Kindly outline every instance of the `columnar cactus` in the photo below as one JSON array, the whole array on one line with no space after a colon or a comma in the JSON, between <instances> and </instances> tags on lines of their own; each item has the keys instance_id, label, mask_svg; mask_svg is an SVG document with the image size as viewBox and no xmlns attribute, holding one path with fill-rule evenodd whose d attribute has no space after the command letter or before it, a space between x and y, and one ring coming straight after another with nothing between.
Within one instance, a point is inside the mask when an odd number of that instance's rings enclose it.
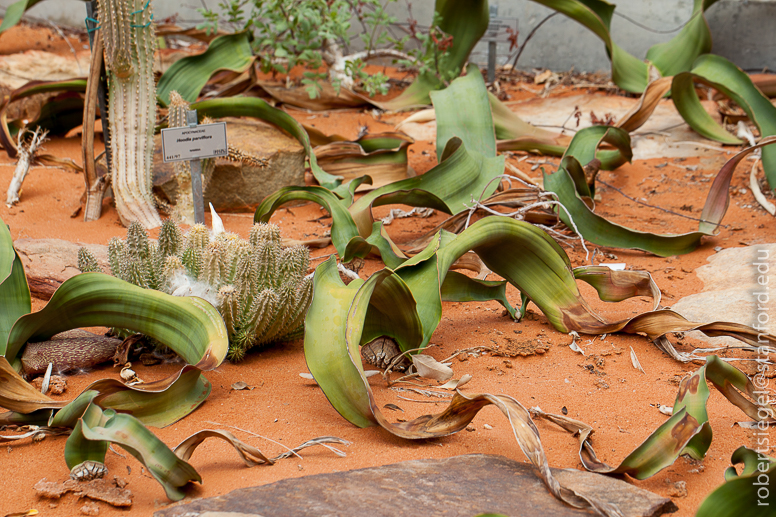
<instances>
[{"instance_id":1,"label":"columnar cactus","mask_svg":"<svg viewBox=\"0 0 776 517\"><path fill-rule=\"evenodd\" d=\"M223 316L230 338L230 358L239 362L250 348L291 338L300 332L312 295L312 279L305 276L309 265L309 251L303 246L284 248L281 244L280 229L274 224L254 224L248 242L231 233L220 233L212 239L205 225L194 225L184 239L176 223L164 221L157 244L149 241L146 233L138 223L133 223L128 230L126 242L114 237L108 245L109 263L114 275L141 287L185 294L185 286L192 286L192 293L202 292L202 284ZM83 247L79 252L79 268L83 271L99 271L99 265Z\"/></svg>"},{"instance_id":2,"label":"columnar cactus","mask_svg":"<svg viewBox=\"0 0 776 517\"><path fill-rule=\"evenodd\" d=\"M155 40L150 0L99 0L99 19L109 85L108 118L112 156L112 186L118 214L123 224L127 225L136 220L145 228L153 228L162 224L152 197L153 136L156 119L156 99L153 67Z\"/></svg>"}]
</instances>

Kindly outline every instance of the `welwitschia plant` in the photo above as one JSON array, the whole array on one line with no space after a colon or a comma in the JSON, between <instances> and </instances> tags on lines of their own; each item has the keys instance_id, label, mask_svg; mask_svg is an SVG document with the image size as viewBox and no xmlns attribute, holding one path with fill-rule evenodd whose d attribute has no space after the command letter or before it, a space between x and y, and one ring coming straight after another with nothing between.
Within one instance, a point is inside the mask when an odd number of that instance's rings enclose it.
<instances>
[{"instance_id":1,"label":"welwitschia plant","mask_svg":"<svg viewBox=\"0 0 776 517\"><path fill-rule=\"evenodd\" d=\"M109 110L110 143L113 161L112 185L118 213L125 226L136 220L147 228L158 227L162 222L156 210L151 191L156 102L153 63L155 41L150 0L99 0L99 18L104 46L105 63L109 80Z\"/></svg>"}]
</instances>

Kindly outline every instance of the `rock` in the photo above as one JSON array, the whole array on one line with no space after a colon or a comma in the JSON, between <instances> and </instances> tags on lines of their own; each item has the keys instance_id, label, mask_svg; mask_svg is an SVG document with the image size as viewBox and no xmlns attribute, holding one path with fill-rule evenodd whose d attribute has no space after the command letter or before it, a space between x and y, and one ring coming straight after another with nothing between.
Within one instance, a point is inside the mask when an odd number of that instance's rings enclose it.
<instances>
[{"instance_id":1,"label":"rock","mask_svg":"<svg viewBox=\"0 0 776 517\"><path fill-rule=\"evenodd\" d=\"M691 321L702 323L721 321L733 322L751 326L758 325L758 314L765 314L772 318L776 311L776 296L770 296L767 288L776 285L776 244L763 244L739 248L725 249L708 258L709 264L700 267L694 272L704 284L703 291L683 298L675 303L671 308ZM710 338L697 331L687 335L717 346L741 344L739 340L728 337L720 337ZM764 326L772 333L776 332L776 324L769 324L765 319ZM765 286L758 284L758 280L768 283Z\"/></svg>"},{"instance_id":2,"label":"rock","mask_svg":"<svg viewBox=\"0 0 776 517\"><path fill-rule=\"evenodd\" d=\"M85 247L93 254L104 271L110 272L108 261L107 246L102 245L75 243L59 239L19 239L14 242L14 246L19 255L28 277L50 280L54 283L60 283L80 273L78 269L78 251L81 247Z\"/></svg>"},{"instance_id":3,"label":"rock","mask_svg":"<svg viewBox=\"0 0 776 517\"><path fill-rule=\"evenodd\" d=\"M453 517L470 517L484 512L501 513L507 515L554 517L593 515L593 512L576 509L555 499L529 465L498 456L476 454L437 460L413 460L392 465L283 480L263 486L240 489L223 496L200 500L155 512L155 517L183 517L250 516L297 517L331 515L343 516L393 516L442 515ZM553 473L564 484L583 494L593 495L609 503L617 504L625 517L656 516L677 510L671 501L613 478L574 470L553 469Z\"/></svg>"},{"instance_id":4,"label":"rock","mask_svg":"<svg viewBox=\"0 0 776 517\"><path fill-rule=\"evenodd\" d=\"M228 145L260 161L267 160L265 168L257 164L229 160L225 158L216 158L212 175L204 178L204 199L205 207L212 202L216 210L230 212L252 212L264 198L285 186L304 185L305 151L297 140L275 127L260 121L226 118ZM178 184L174 177L173 164L163 162L161 150L161 136L157 135L155 141L154 168L154 188L174 204L178 197Z\"/></svg>"},{"instance_id":5,"label":"rock","mask_svg":"<svg viewBox=\"0 0 776 517\"><path fill-rule=\"evenodd\" d=\"M612 95L601 95L588 93L563 97L534 97L509 103L508 108L527 123L540 127L549 127L551 131L559 131L551 128L572 127L576 130L592 126L593 122L590 112L602 117L610 113L618 122L634 106L638 103L638 99ZM698 156L703 157L713 157L720 153L707 147L719 145L705 138L693 131L684 121L671 100L665 98L658 105L654 112L640 129L632 135L633 160ZM436 121L418 122L401 123L397 127L417 141L435 142L436 138ZM716 101L701 100L701 104L707 113L717 122L721 124L721 116ZM568 123L569 115L578 109L583 113L578 122ZM687 145L690 143L702 145Z\"/></svg>"},{"instance_id":6,"label":"rock","mask_svg":"<svg viewBox=\"0 0 776 517\"><path fill-rule=\"evenodd\" d=\"M67 389L67 382L65 377L58 375L52 375L50 378L49 389L48 393L54 395L59 395L64 393ZM40 391L42 387L43 377L37 377L30 382L30 384L39 391Z\"/></svg>"}]
</instances>

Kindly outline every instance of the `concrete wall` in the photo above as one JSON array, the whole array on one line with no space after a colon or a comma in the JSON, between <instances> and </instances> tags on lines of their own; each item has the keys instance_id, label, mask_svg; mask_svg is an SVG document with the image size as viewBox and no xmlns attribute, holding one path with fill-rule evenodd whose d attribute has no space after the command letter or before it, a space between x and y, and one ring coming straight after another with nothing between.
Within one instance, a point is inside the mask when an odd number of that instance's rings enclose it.
<instances>
[{"instance_id":1,"label":"concrete wall","mask_svg":"<svg viewBox=\"0 0 776 517\"><path fill-rule=\"evenodd\" d=\"M764 69L776 70L776 0L719 0L708 12L707 16L714 40L713 52L725 56L745 70ZM518 63L518 68L550 68L557 71L569 70L572 66L577 71L609 70L609 62L602 42L585 28L562 15L556 15L542 26L528 44ZM692 0L619 0L612 24L613 38L620 46L642 59L650 46L670 39L687 20L692 10ZM517 18L521 44L532 28L553 11L529 0L491 0L491 5L497 5L499 16ZM49 19L62 25L83 26L85 11L83 2L76 0L44 0L27 12L30 16ZM153 0L156 20L179 14L179 22L193 24L202 19L195 9L204 3L212 8L217 6L219 0ZM414 16L422 23L430 23L434 2L430 0L409 0L412 4ZM390 8L400 21L406 21L406 0L400 0ZM675 31L668 33L656 33L638 26L616 14L626 15L647 27L661 31ZM508 50L502 45L499 49L501 60L505 59ZM0 7L5 8L16 0L0 0Z\"/></svg>"}]
</instances>

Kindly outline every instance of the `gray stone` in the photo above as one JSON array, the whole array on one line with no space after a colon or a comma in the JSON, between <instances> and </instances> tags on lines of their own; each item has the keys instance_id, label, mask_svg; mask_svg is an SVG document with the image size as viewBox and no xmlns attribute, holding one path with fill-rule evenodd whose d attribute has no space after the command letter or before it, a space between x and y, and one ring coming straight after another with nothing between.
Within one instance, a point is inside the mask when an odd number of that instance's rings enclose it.
<instances>
[{"instance_id":1,"label":"gray stone","mask_svg":"<svg viewBox=\"0 0 776 517\"><path fill-rule=\"evenodd\" d=\"M745 247L725 249L708 258L709 264L700 267L694 272L704 284L703 291L683 298L675 303L671 308L691 321L702 323L717 321L727 321L753 326L758 324L758 314L766 314L769 318L776 314L776 297L769 295L768 287L776 285L776 244L762 244ZM697 331L687 335L717 346L741 344L739 340L728 337L711 338ZM767 319L764 324L772 334L776 328L774 324L769 325ZM767 285L760 285L758 281L767 282Z\"/></svg>"},{"instance_id":2,"label":"gray stone","mask_svg":"<svg viewBox=\"0 0 776 517\"><path fill-rule=\"evenodd\" d=\"M212 174L204 178L204 196L205 208L211 202L216 210L230 212L252 212L264 198L285 186L304 185L305 151L297 140L275 127L260 121L225 118L227 125L227 138L229 146L260 161L266 160L266 167L217 157ZM157 134L155 143L153 182L155 189L160 190L173 205L178 197L178 184L174 176L173 163L163 163L161 151L161 137Z\"/></svg>"},{"instance_id":3,"label":"gray stone","mask_svg":"<svg viewBox=\"0 0 776 517\"><path fill-rule=\"evenodd\" d=\"M633 151L633 160L701 156L706 160L713 158L717 170L728 157L719 157L718 144L701 136L687 126L671 100L663 99L644 125L631 134ZM577 130L594 125L590 113L595 113L599 118L611 113L618 122L633 107L639 103L638 99L612 95L580 94L566 97L533 97L525 100L508 102L509 109L526 122L539 127L546 127L551 131L560 132L559 127L565 125ZM397 126L417 141L436 141L436 122L408 123ZM716 102L705 100L700 102L715 121L722 122ZM568 122L570 115L578 108L582 113L578 126L576 121Z\"/></svg>"},{"instance_id":4,"label":"gray stone","mask_svg":"<svg viewBox=\"0 0 776 517\"><path fill-rule=\"evenodd\" d=\"M155 512L155 517L263 517L389 516L393 517L419 516L471 517L480 513L491 512L514 516L558 517L592 515L592 511L575 509L555 499L529 465L498 456L474 454L438 460L413 460L392 465L283 480L263 486L240 489L223 496L200 500ZM656 516L677 510L671 501L613 478L581 471L552 469L559 480L581 493L593 495L607 502L617 504L625 517Z\"/></svg>"}]
</instances>

